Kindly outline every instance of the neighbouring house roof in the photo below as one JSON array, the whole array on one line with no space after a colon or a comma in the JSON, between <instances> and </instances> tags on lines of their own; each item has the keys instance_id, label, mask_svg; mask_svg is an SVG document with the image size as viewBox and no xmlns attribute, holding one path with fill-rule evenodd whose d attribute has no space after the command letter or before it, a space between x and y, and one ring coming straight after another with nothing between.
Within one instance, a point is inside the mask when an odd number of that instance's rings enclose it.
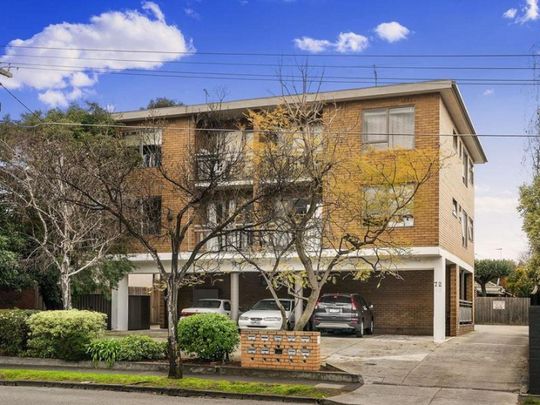
<instances>
[{"instance_id":1,"label":"neighbouring house roof","mask_svg":"<svg viewBox=\"0 0 540 405\"><path fill-rule=\"evenodd\" d=\"M513 295L509 293L504 287L493 282L488 282L486 285L486 292L488 296L510 296ZM481 294L482 290L480 284L479 284L475 282L475 287L478 294Z\"/></svg>"},{"instance_id":2,"label":"neighbouring house roof","mask_svg":"<svg viewBox=\"0 0 540 405\"><path fill-rule=\"evenodd\" d=\"M359 100L433 93L439 93L454 121L460 134L476 135L475 130L456 83L451 80L438 80L421 82L350 89L306 94L304 99L312 101L341 102ZM208 104L196 104L167 107L157 109L130 111L114 113L113 118L118 121L127 122L141 121L150 118L154 119L186 116L209 111L212 107ZM285 98L294 101L294 96L274 96L268 97L238 100L220 103L220 111L230 111L271 107L282 103ZM474 163L486 163L487 159L479 140L476 136L463 136L463 140L469 151Z\"/></svg>"}]
</instances>

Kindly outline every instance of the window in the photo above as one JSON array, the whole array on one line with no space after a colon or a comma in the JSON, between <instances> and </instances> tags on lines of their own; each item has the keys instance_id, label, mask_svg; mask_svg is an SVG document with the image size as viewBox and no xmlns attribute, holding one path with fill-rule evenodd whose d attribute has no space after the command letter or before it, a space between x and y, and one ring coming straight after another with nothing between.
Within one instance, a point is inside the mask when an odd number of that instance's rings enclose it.
<instances>
[{"instance_id":1,"label":"window","mask_svg":"<svg viewBox=\"0 0 540 405\"><path fill-rule=\"evenodd\" d=\"M363 222L365 226L381 227L387 225L390 227L408 227L414 225L413 204L413 195L415 191L414 185L410 184L404 184L402 185L397 185L393 188L380 186L372 186L364 188L364 209Z\"/></svg>"},{"instance_id":2,"label":"window","mask_svg":"<svg viewBox=\"0 0 540 405\"><path fill-rule=\"evenodd\" d=\"M471 159L469 159L469 180L471 185L474 184L474 176L473 167L473 163Z\"/></svg>"},{"instance_id":3,"label":"window","mask_svg":"<svg viewBox=\"0 0 540 405\"><path fill-rule=\"evenodd\" d=\"M456 152L457 152L458 148L458 137L455 130L453 132L453 147Z\"/></svg>"},{"instance_id":4,"label":"window","mask_svg":"<svg viewBox=\"0 0 540 405\"><path fill-rule=\"evenodd\" d=\"M452 199L452 214L456 217L458 217L458 204L456 200L454 199Z\"/></svg>"},{"instance_id":5,"label":"window","mask_svg":"<svg viewBox=\"0 0 540 405\"><path fill-rule=\"evenodd\" d=\"M468 233L468 237L471 242L474 241L474 223L472 218L469 218L469 222L468 227L469 225Z\"/></svg>"},{"instance_id":6,"label":"window","mask_svg":"<svg viewBox=\"0 0 540 405\"><path fill-rule=\"evenodd\" d=\"M161 145L142 145L142 153L143 167L159 167L161 164Z\"/></svg>"},{"instance_id":7,"label":"window","mask_svg":"<svg viewBox=\"0 0 540 405\"><path fill-rule=\"evenodd\" d=\"M152 235L156 235L160 233L161 223L161 197L151 197L143 200L141 204L142 214L142 221L141 225L143 234Z\"/></svg>"},{"instance_id":8,"label":"window","mask_svg":"<svg viewBox=\"0 0 540 405\"><path fill-rule=\"evenodd\" d=\"M224 310L226 311L230 311L231 309L231 304L228 302L224 302Z\"/></svg>"},{"instance_id":9,"label":"window","mask_svg":"<svg viewBox=\"0 0 540 405\"><path fill-rule=\"evenodd\" d=\"M363 112L363 144L371 146L378 149L397 148L413 149L415 142L414 130L415 112L414 107L401 107L395 108L371 110Z\"/></svg>"},{"instance_id":10,"label":"window","mask_svg":"<svg viewBox=\"0 0 540 405\"><path fill-rule=\"evenodd\" d=\"M127 145L136 149L142 160L141 165L144 167L159 167L161 164L161 159L162 155L161 151L162 135L162 129L135 129L126 132L125 141Z\"/></svg>"},{"instance_id":11,"label":"window","mask_svg":"<svg viewBox=\"0 0 540 405\"><path fill-rule=\"evenodd\" d=\"M468 220L468 216L465 210L462 210L461 224L462 236L462 246L466 248L468 247L468 227L469 223Z\"/></svg>"},{"instance_id":12,"label":"window","mask_svg":"<svg viewBox=\"0 0 540 405\"><path fill-rule=\"evenodd\" d=\"M463 149L462 164L463 169L462 172L462 179L465 186L468 186L469 180L469 159L468 154L465 149L464 147Z\"/></svg>"}]
</instances>

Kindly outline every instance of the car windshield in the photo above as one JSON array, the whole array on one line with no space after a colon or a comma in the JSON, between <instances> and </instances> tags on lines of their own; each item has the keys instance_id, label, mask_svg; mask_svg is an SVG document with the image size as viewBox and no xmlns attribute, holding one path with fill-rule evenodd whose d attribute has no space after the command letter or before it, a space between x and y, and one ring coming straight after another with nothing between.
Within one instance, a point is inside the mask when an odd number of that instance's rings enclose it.
<instances>
[{"instance_id":1,"label":"car windshield","mask_svg":"<svg viewBox=\"0 0 540 405\"><path fill-rule=\"evenodd\" d=\"M194 306L194 307L199 308L214 308L216 309L220 307L220 301L218 300L198 300Z\"/></svg>"},{"instance_id":2,"label":"car windshield","mask_svg":"<svg viewBox=\"0 0 540 405\"><path fill-rule=\"evenodd\" d=\"M278 306L274 300L261 300L254 305L252 309L255 310L279 310ZM290 311L291 303L290 301L280 300L281 304L282 304L286 311Z\"/></svg>"}]
</instances>

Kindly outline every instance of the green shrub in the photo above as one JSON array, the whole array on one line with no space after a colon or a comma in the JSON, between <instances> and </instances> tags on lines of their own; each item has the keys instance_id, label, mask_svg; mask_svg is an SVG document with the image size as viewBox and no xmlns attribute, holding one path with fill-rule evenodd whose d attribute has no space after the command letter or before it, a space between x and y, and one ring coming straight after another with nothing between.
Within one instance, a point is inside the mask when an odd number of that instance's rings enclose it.
<instances>
[{"instance_id":1,"label":"green shrub","mask_svg":"<svg viewBox=\"0 0 540 405\"><path fill-rule=\"evenodd\" d=\"M167 342L158 342L147 336L139 335L131 335L118 339L109 339L105 338L93 340L87 347L87 353L94 363L101 361L106 363L110 368L116 361L135 361L156 360L165 358L167 346Z\"/></svg>"},{"instance_id":2,"label":"green shrub","mask_svg":"<svg viewBox=\"0 0 540 405\"><path fill-rule=\"evenodd\" d=\"M96 364L101 361L105 362L109 368L117 361L120 350L120 344L119 340L115 339L96 339L91 342L87 347L86 353L90 356L91 360Z\"/></svg>"},{"instance_id":3,"label":"green shrub","mask_svg":"<svg viewBox=\"0 0 540 405\"><path fill-rule=\"evenodd\" d=\"M167 348L167 342L160 342L153 340L150 336L136 335L130 335L120 339L120 351L118 357L118 361L134 361L155 360L164 359Z\"/></svg>"},{"instance_id":4,"label":"green shrub","mask_svg":"<svg viewBox=\"0 0 540 405\"><path fill-rule=\"evenodd\" d=\"M28 318L38 311L30 310L23 310L15 309L13 310L0 310L0 354L3 355L14 356L21 355L26 351L27 347L28 334L29 330L27 324Z\"/></svg>"},{"instance_id":5,"label":"green shrub","mask_svg":"<svg viewBox=\"0 0 540 405\"><path fill-rule=\"evenodd\" d=\"M178 341L182 350L197 355L199 359L208 360L224 360L239 345L239 335L236 324L225 315L217 314L197 314L181 320L178 325Z\"/></svg>"},{"instance_id":6,"label":"green shrub","mask_svg":"<svg viewBox=\"0 0 540 405\"><path fill-rule=\"evenodd\" d=\"M61 310L59 311L45 311L32 315L28 320L28 325L30 330L28 344L28 354L31 356L45 358L55 358L74 361L81 360L87 357L86 349L89 343L103 334L106 326L106 315L98 312L75 310Z\"/></svg>"}]
</instances>

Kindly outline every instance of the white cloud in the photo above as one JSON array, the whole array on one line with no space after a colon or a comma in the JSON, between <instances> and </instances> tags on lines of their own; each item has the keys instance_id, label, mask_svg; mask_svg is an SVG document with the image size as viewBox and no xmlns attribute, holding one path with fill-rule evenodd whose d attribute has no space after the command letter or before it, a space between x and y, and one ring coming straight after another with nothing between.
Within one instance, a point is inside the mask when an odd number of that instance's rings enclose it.
<instances>
[{"instance_id":1,"label":"white cloud","mask_svg":"<svg viewBox=\"0 0 540 405\"><path fill-rule=\"evenodd\" d=\"M349 32L343 33L342 31L335 42L323 39L316 39L305 36L293 40L296 47L304 51L314 53L318 53L330 50L335 50L341 53L356 52L360 52L367 48L369 42L367 37L353 32Z\"/></svg>"},{"instance_id":2,"label":"white cloud","mask_svg":"<svg viewBox=\"0 0 540 405\"><path fill-rule=\"evenodd\" d=\"M189 17L198 20L200 19L200 14L194 9L190 7L186 7L185 9L184 7L184 13Z\"/></svg>"},{"instance_id":3,"label":"white cloud","mask_svg":"<svg viewBox=\"0 0 540 405\"><path fill-rule=\"evenodd\" d=\"M146 1L142 3L142 7L144 11L145 10L149 11L154 14L155 17L158 21L163 22L165 21L165 17L159 6L155 3L151 1Z\"/></svg>"},{"instance_id":4,"label":"white cloud","mask_svg":"<svg viewBox=\"0 0 540 405\"><path fill-rule=\"evenodd\" d=\"M528 249L527 239L521 227L522 221L517 210L518 202L518 196L516 192L497 190L493 191L488 188L477 188L477 195L475 199L475 213L474 217L475 225L475 253L478 258L497 258L501 255L506 258L517 259ZM502 252L498 250L502 248Z\"/></svg>"},{"instance_id":5,"label":"white cloud","mask_svg":"<svg viewBox=\"0 0 540 405\"><path fill-rule=\"evenodd\" d=\"M362 35L357 34L353 32L349 32L345 33L340 33L336 42L335 45L337 51L342 53L353 52L360 52L367 48L369 43L368 38Z\"/></svg>"},{"instance_id":6,"label":"white cloud","mask_svg":"<svg viewBox=\"0 0 540 405\"><path fill-rule=\"evenodd\" d=\"M304 37L294 39L295 46L301 50L313 53L319 53L327 50L332 47L332 43L327 40L320 40L304 36Z\"/></svg>"},{"instance_id":7,"label":"white cloud","mask_svg":"<svg viewBox=\"0 0 540 405\"><path fill-rule=\"evenodd\" d=\"M391 43L406 39L410 32L408 28L395 21L391 21L393 22L388 22L379 24L375 29L376 32L379 37L380 38L387 41Z\"/></svg>"},{"instance_id":8,"label":"white cloud","mask_svg":"<svg viewBox=\"0 0 540 405\"><path fill-rule=\"evenodd\" d=\"M503 14L503 18L512 19L514 19L517 14L517 11L519 11L515 8L510 8L504 13Z\"/></svg>"},{"instance_id":9,"label":"white cloud","mask_svg":"<svg viewBox=\"0 0 540 405\"><path fill-rule=\"evenodd\" d=\"M487 89L483 92L484 97L485 96L489 96L494 94L494 89L489 88Z\"/></svg>"},{"instance_id":10,"label":"white cloud","mask_svg":"<svg viewBox=\"0 0 540 405\"><path fill-rule=\"evenodd\" d=\"M157 4L148 1L143 3L142 8L145 12L135 10L117 11L110 11L91 17L88 23L64 23L49 25L40 32L27 39L13 39L6 48L4 57L0 57L0 62L17 68L13 78L4 80L3 84L12 89L28 87L39 91L38 99L50 106L64 106L89 93L91 87L97 83L99 76L110 70L121 70L133 68L152 70L160 67L166 62L179 59L195 51L190 41L186 40L179 28L174 25L166 23L165 17ZM158 50L166 53L133 53L129 50ZM90 49L110 49L114 51L91 51ZM144 62L137 62L129 59L140 60L149 60ZM15 46L24 46L32 48L19 48ZM40 66L24 65L26 63Z\"/></svg>"},{"instance_id":11,"label":"white cloud","mask_svg":"<svg viewBox=\"0 0 540 405\"><path fill-rule=\"evenodd\" d=\"M511 8L506 11L503 15L503 17L509 19L513 19L517 22L522 24L530 21L534 21L540 19L540 10L538 2L540 0L525 0L525 4L521 8L521 10L515 8Z\"/></svg>"}]
</instances>

